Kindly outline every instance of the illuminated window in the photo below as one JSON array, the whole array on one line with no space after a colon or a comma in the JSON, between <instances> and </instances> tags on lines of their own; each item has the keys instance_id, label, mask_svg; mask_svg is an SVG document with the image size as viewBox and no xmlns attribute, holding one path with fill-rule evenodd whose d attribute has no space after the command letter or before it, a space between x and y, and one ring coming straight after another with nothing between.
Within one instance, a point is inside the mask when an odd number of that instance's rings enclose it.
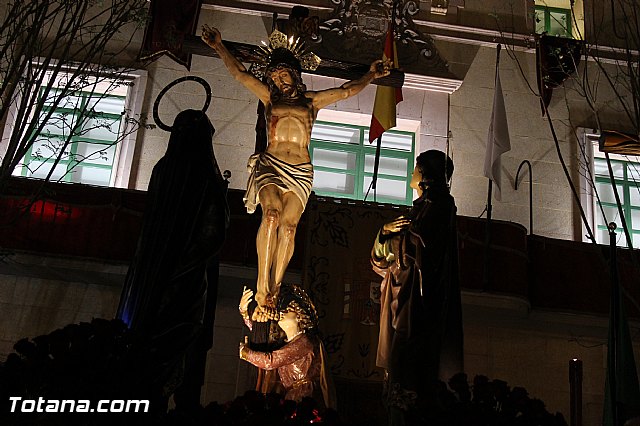
<instances>
[{"instance_id":1,"label":"illuminated window","mask_svg":"<svg viewBox=\"0 0 640 426\"><path fill-rule=\"evenodd\" d=\"M631 235L633 246L640 247L640 164L634 156L634 161L628 161L633 157L625 157L627 160L613 159L610 154L612 168L625 219ZM609 175L606 159L595 156L594 163L595 186L600 199L597 205L596 214L597 239L599 243L608 244L609 240L607 226L608 222L615 222L617 226L616 232L620 237L617 244L621 247L626 247L626 239L623 235L621 222ZM607 222L604 220L600 208L605 212Z\"/></svg>"},{"instance_id":2,"label":"illuminated window","mask_svg":"<svg viewBox=\"0 0 640 426\"><path fill-rule=\"evenodd\" d=\"M117 145L119 141L121 123L125 107L125 96L119 96L81 91L65 97L54 110L47 98L42 113L44 117L51 113L46 123L23 159L19 174L26 177L45 178L54 166L51 181L82 183L108 187L112 181L112 177Z\"/></svg>"},{"instance_id":3,"label":"illuminated window","mask_svg":"<svg viewBox=\"0 0 640 426\"><path fill-rule=\"evenodd\" d=\"M545 33L551 36L572 37L571 10L567 9L555 8L543 6L535 6L535 33L540 34Z\"/></svg>"},{"instance_id":4,"label":"illuminated window","mask_svg":"<svg viewBox=\"0 0 640 426\"><path fill-rule=\"evenodd\" d=\"M617 246L622 247L627 247L626 237L624 235L621 221L604 153L599 151L597 134L585 132L583 146L586 159L581 158L581 171L582 203L598 243L608 245L609 239L607 224L611 222L616 222ZM619 195L623 213L631 235L632 243L635 248L640 247L640 158L633 156L625 156L613 154L609 154L617 191Z\"/></svg>"},{"instance_id":5,"label":"illuminated window","mask_svg":"<svg viewBox=\"0 0 640 426\"><path fill-rule=\"evenodd\" d=\"M25 115L21 119L8 120L0 144L1 149L13 136L30 133L27 152L13 171L13 175L41 179L50 175L50 181L88 184L102 186L129 187L134 148L139 121L134 117L139 117L146 84L146 71L132 71L120 73L115 76L78 75L71 71L47 71L37 93L38 102L42 102L42 107L35 108L37 116ZM9 112L9 117L15 117L20 98ZM34 130L28 130L34 122Z\"/></svg>"},{"instance_id":6,"label":"illuminated window","mask_svg":"<svg viewBox=\"0 0 640 426\"><path fill-rule=\"evenodd\" d=\"M368 127L317 121L313 128L310 150L314 171L314 182L313 189L317 195L363 200L368 191L367 201L374 201L374 189L369 190L371 184L374 168L376 145L368 143ZM383 133L377 183L375 193L375 202L411 205L413 197L413 191L409 185L415 161L414 150L415 133L396 131L388 131Z\"/></svg>"}]
</instances>

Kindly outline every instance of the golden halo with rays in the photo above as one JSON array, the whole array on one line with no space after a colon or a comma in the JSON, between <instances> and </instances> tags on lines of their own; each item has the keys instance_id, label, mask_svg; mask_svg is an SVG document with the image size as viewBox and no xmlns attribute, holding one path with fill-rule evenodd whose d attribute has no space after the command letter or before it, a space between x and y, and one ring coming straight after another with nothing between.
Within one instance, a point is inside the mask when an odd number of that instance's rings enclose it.
<instances>
[{"instance_id":1,"label":"golden halo with rays","mask_svg":"<svg viewBox=\"0 0 640 426\"><path fill-rule=\"evenodd\" d=\"M316 55L312 52L306 51L304 42L298 37L290 37L276 29L270 34L268 43L262 41L263 46L259 46L256 53L259 58L257 62L253 63L251 67L251 72L257 76L262 77L267 67L271 64L273 57L275 51L279 49L285 49L291 53L299 63L302 70L309 71L315 71L321 63L321 58Z\"/></svg>"}]
</instances>

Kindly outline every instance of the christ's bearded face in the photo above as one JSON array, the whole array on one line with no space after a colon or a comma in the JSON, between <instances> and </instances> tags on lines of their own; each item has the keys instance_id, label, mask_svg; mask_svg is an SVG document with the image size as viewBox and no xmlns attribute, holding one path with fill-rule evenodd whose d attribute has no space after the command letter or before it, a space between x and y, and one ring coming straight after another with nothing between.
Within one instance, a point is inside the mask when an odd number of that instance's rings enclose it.
<instances>
[{"instance_id":1,"label":"christ's bearded face","mask_svg":"<svg viewBox=\"0 0 640 426\"><path fill-rule=\"evenodd\" d=\"M270 77L273 82L280 92L286 97L294 97L298 94L297 91L297 85L294 77L291 70L288 67L279 66L271 71Z\"/></svg>"}]
</instances>

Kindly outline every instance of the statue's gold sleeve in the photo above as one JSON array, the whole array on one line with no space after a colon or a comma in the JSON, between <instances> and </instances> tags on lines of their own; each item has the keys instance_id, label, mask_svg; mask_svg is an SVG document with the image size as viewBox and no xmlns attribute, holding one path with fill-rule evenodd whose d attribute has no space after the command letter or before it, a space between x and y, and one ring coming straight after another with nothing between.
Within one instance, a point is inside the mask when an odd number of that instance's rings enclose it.
<instances>
[{"instance_id":1,"label":"statue's gold sleeve","mask_svg":"<svg viewBox=\"0 0 640 426\"><path fill-rule=\"evenodd\" d=\"M391 239L386 239L381 243L381 231L379 231L375 239L373 248L372 252L376 259L384 259L388 262L392 262L395 260L395 256L391 249Z\"/></svg>"}]
</instances>

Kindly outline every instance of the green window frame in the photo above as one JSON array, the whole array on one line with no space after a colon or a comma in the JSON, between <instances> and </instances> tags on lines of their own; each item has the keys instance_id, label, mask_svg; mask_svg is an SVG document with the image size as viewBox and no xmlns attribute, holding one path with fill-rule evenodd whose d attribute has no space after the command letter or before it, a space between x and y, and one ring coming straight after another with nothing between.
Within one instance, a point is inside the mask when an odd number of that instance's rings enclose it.
<instances>
[{"instance_id":1,"label":"green window frame","mask_svg":"<svg viewBox=\"0 0 640 426\"><path fill-rule=\"evenodd\" d=\"M40 134L36 136L35 141L29 148L23 160L20 175L27 177L43 178L47 175L66 140L70 140L51 178L59 182L92 184L99 186L110 186L117 156L116 148L122 125L122 118L125 107L126 96L106 94L87 91L79 91L71 94L60 102L56 108L45 103L42 112L44 117L51 111L51 116ZM39 95L43 96L44 88ZM116 113L116 108L122 112ZM106 113L104 109L111 109Z\"/></svg>"},{"instance_id":2,"label":"green window frame","mask_svg":"<svg viewBox=\"0 0 640 426\"><path fill-rule=\"evenodd\" d=\"M534 18L535 30L536 34L541 34L544 32L551 36L557 36L571 38L572 36L572 29L571 10L569 9L558 8L543 6L535 6Z\"/></svg>"},{"instance_id":3,"label":"green window frame","mask_svg":"<svg viewBox=\"0 0 640 426\"><path fill-rule=\"evenodd\" d=\"M363 200L366 194L373 176L373 164L377 145L368 143L368 127L331 122L317 121L313 128L309 150L314 168L314 191L317 195L358 200ZM413 191L409 186L415 162L415 133L405 131L389 130L383 134L380 156L380 163L375 201L384 203L412 205ZM366 201L374 201L373 188Z\"/></svg>"},{"instance_id":4,"label":"green window frame","mask_svg":"<svg viewBox=\"0 0 640 426\"><path fill-rule=\"evenodd\" d=\"M629 228L634 247L640 247L640 163L636 162L614 159L610 159L614 173L615 183L619 193L625 219ZM618 247L627 247L626 240L622 233L622 227L609 176L607 164L604 158L594 157L595 183L600 202L596 201L597 206L596 217L597 241L602 244L609 244L607 224L602 216L600 206L605 212L608 222L615 222L619 228L616 232L619 237L617 243Z\"/></svg>"}]
</instances>

